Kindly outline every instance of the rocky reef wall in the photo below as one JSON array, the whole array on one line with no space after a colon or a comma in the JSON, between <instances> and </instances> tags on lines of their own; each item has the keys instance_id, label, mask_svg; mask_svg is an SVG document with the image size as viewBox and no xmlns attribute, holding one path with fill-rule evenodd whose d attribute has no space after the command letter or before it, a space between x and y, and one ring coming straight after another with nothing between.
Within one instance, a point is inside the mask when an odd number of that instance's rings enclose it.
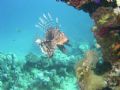
<instances>
[{"instance_id":1,"label":"rocky reef wall","mask_svg":"<svg viewBox=\"0 0 120 90\"><path fill-rule=\"evenodd\" d=\"M95 24L93 27L93 29L91 31L93 32L98 44L99 45L102 52L102 60L100 61L97 59L94 61L95 58L93 54L93 52L90 52L91 55L86 55L85 59L77 65L76 70L76 74L78 78L78 81L82 90L120 90L120 50L120 1L118 0L60 0L75 8L79 10L82 10L88 13L89 13L90 17L94 20ZM91 62L96 62L95 61L97 61L97 63L94 63L94 65L92 67ZM91 59L92 57L92 61ZM94 66L96 67L93 67ZM98 82L100 83L97 83Z\"/></svg>"}]
</instances>

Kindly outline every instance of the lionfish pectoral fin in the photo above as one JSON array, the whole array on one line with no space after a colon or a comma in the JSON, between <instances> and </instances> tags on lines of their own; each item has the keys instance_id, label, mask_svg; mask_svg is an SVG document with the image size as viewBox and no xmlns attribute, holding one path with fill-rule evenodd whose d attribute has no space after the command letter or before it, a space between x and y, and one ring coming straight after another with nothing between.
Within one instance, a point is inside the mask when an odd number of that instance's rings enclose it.
<instances>
[{"instance_id":1,"label":"lionfish pectoral fin","mask_svg":"<svg viewBox=\"0 0 120 90\"><path fill-rule=\"evenodd\" d=\"M66 53L66 49L64 45L57 45L57 46L61 52L62 51L64 53Z\"/></svg>"},{"instance_id":2,"label":"lionfish pectoral fin","mask_svg":"<svg viewBox=\"0 0 120 90\"><path fill-rule=\"evenodd\" d=\"M48 58L52 58L53 56L53 52L52 54L48 54Z\"/></svg>"},{"instance_id":3,"label":"lionfish pectoral fin","mask_svg":"<svg viewBox=\"0 0 120 90\"><path fill-rule=\"evenodd\" d=\"M43 42L42 41L41 48L43 49L43 53L46 54L49 58L53 56L54 52L54 46L53 46L51 41L47 40Z\"/></svg>"},{"instance_id":4,"label":"lionfish pectoral fin","mask_svg":"<svg viewBox=\"0 0 120 90\"><path fill-rule=\"evenodd\" d=\"M70 47L72 47L72 45L71 45L69 40L64 44Z\"/></svg>"},{"instance_id":5,"label":"lionfish pectoral fin","mask_svg":"<svg viewBox=\"0 0 120 90\"><path fill-rule=\"evenodd\" d=\"M73 46L69 43L66 43L64 44L70 47L71 47Z\"/></svg>"}]
</instances>

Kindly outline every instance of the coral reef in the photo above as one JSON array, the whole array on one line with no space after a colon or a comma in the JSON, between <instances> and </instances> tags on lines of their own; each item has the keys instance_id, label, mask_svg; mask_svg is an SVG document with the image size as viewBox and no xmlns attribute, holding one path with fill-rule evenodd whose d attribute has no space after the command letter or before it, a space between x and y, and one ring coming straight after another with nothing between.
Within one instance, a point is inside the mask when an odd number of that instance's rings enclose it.
<instances>
[{"instance_id":1,"label":"coral reef","mask_svg":"<svg viewBox=\"0 0 120 90\"><path fill-rule=\"evenodd\" d=\"M117 6L120 6L120 1L118 0L116 0Z\"/></svg>"},{"instance_id":2,"label":"coral reef","mask_svg":"<svg viewBox=\"0 0 120 90\"><path fill-rule=\"evenodd\" d=\"M75 69L76 67L76 76L78 80L78 82L80 86L81 90L110 90L108 89L113 90L119 90L120 86L120 64L119 62L112 65L110 64L112 63L101 61L100 60L96 52L94 51L87 51L85 58L77 63ZM100 83L97 83L98 82Z\"/></svg>"},{"instance_id":3,"label":"coral reef","mask_svg":"<svg viewBox=\"0 0 120 90\"><path fill-rule=\"evenodd\" d=\"M105 76L106 78L105 79L107 83L108 87L109 87L113 90L119 90L120 88L120 63L114 63L116 64L112 65L112 70L108 72L110 73Z\"/></svg>"},{"instance_id":4,"label":"coral reef","mask_svg":"<svg viewBox=\"0 0 120 90\"><path fill-rule=\"evenodd\" d=\"M19 76L18 73L19 75L19 70L20 68L15 66L19 65L18 64L16 58L17 57L13 54L8 54L4 55L3 53L0 53L0 86L1 90L9 90L11 87L11 90L15 89L14 88L14 84L15 86L17 81L19 77Z\"/></svg>"},{"instance_id":5,"label":"coral reef","mask_svg":"<svg viewBox=\"0 0 120 90\"><path fill-rule=\"evenodd\" d=\"M98 27L102 26L103 28L105 26L106 27L111 25L115 23L116 22L116 18L114 12L113 14L113 9L108 8L104 7L101 7L97 9L96 12L95 11L92 15L92 19L93 18L95 22Z\"/></svg>"},{"instance_id":6,"label":"coral reef","mask_svg":"<svg viewBox=\"0 0 120 90\"><path fill-rule=\"evenodd\" d=\"M92 32L93 32L96 39L97 45L100 49L102 53L102 55L99 55L97 60L95 58L93 54L92 52L90 56L88 56L86 54L85 59L83 59L78 65L77 63L76 71L76 75L78 79L78 83L79 83L82 90L119 90L120 88L120 67L119 69L120 61L120 0L89 0L89 2L86 2L77 8L78 10L82 10L81 9L86 12L89 13L90 17L94 20L95 24L93 27ZM79 6L76 4L71 4L71 6L75 7ZM94 62L96 63L93 63L93 67L90 63ZM78 0L77 0L73 2L76 3L76 1L80 1ZM67 0L68 3L71 0ZM93 61L91 59L92 56ZM63 0L63 1L67 2L64 0ZM101 60L98 59L101 58ZM99 82L101 83L96 83ZM93 60L95 59L95 61Z\"/></svg>"},{"instance_id":7,"label":"coral reef","mask_svg":"<svg viewBox=\"0 0 120 90\"><path fill-rule=\"evenodd\" d=\"M57 50L56 53L53 58L48 58L42 55L38 56L32 53L28 53L25 57L25 61L27 61L23 63L19 60L18 60L16 55L14 54L8 54L0 53L0 90L74 90L72 89L77 90L76 80L74 72L74 67L76 60L77 60L75 56L71 55L69 55L69 56L62 53L61 51ZM68 85L69 85L69 87L65 86Z\"/></svg>"},{"instance_id":8,"label":"coral reef","mask_svg":"<svg viewBox=\"0 0 120 90\"><path fill-rule=\"evenodd\" d=\"M75 7L75 8L79 8L78 9L86 3L87 3L91 0L71 0L67 1L67 3Z\"/></svg>"},{"instance_id":9,"label":"coral reef","mask_svg":"<svg viewBox=\"0 0 120 90\"><path fill-rule=\"evenodd\" d=\"M93 31L98 43L100 44L102 51L104 60L108 61L112 63L118 61L119 61L119 49L120 37L119 32L120 34L120 27L119 29L120 21L120 17L119 13L117 16L113 11L113 9L111 10L110 8L100 7L93 15L93 17L95 21L96 29L95 27Z\"/></svg>"},{"instance_id":10,"label":"coral reef","mask_svg":"<svg viewBox=\"0 0 120 90\"><path fill-rule=\"evenodd\" d=\"M98 62L98 58L95 52L93 51L88 51L86 54L85 58L83 59L85 60L80 61L76 66L76 75L78 79L79 85L80 83L81 90L98 90L102 88L106 87L106 84L103 77L97 75L93 72L93 68L94 69L97 62ZM98 82L100 83L97 83Z\"/></svg>"},{"instance_id":11,"label":"coral reef","mask_svg":"<svg viewBox=\"0 0 120 90\"><path fill-rule=\"evenodd\" d=\"M118 6L119 6L119 1L113 0L110 2L108 1L110 0L106 1L108 0L60 0L68 4L69 5L74 7L78 9L78 10L82 10L81 9L86 12L89 13L90 17L96 10L97 9L102 6L105 7L114 7L114 8Z\"/></svg>"},{"instance_id":12,"label":"coral reef","mask_svg":"<svg viewBox=\"0 0 120 90\"><path fill-rule=\"evenodd\" d=\"M0 90L79 90L79 86L77 83L76 85L77 81L75 74L75 67L74 67L78 61L86 55L85 52L90 50L91 45L86 42L81 42L77 44L74 41L73 45L75 45L71 48L71 51L66 54L62 53L58 48L55 52L55 55L51 58L49 58L42 54L38 56L31 52L27 54L23 60L19 59L15 54L11 53L6 54L0 52ZM70 54L73 53L76 52L76 54ZM88 61L88 57L86 61L87 63ZM88 63L92 65L92 62ZM80 53L81 51L81 55ZM89 54L88 55L89 57ZM91 59L92 61L92 58Z\"/></svg>"},{"instance_id":13,"label":"coral reef","mask_svg":"<svg viewBox=\"0 0 120 90\"><path fill-rule=\"evenodd\" d=\"M56 89L62 90L66 90L61 88L65 88L60 85L64 85L65 81L64 81L66 78L71 79L71 76L74 70L73 69L75 58L74 56L70 56L68 57L67 55L63 54L59 51L57 51L55 55L52 59L47 58L43 56L38 57L31 53L26 56L26 60L27 60L23 67L24 72L31 72L31 75L30 76L34 78L33 82L28 86L29 88L29 90L32 90L32 88L36 88L36 90L39 90L39 88L43 88L40 90L58 90ZM76 84L72 84L72 86L74 85ZM69 83L69 82L70 81L66 82ZM32 56L32 60L31 58Z\"/></svg>"}]
</instances>

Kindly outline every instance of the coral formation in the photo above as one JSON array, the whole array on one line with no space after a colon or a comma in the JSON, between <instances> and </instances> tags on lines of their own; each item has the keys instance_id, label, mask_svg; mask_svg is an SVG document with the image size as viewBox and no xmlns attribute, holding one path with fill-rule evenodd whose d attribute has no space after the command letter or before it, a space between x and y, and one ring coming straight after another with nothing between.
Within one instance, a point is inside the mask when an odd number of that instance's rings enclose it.
<instances>
[{"instance_id":1,"label":"coral formation","mask_svg":"<svg viewBox=\"0 0 120 90\"><path fill-rule=\"evenodd\" d=\"M120 1L118 0L116 0L117 6L120 6Z\"/></svg>"},{"instance_id":2,"label":"coral formation","mask_svg":"<svg viewBox=\"0 0 120 90\"><path fill-rule=\"evenodd\" d=\"M112 65L112 70L109 72L110 73L105 76L106 78L105 79L107 83L108 87L109 87L113 90L120 90L117 88L120 88L120 63L117 63Z\"/></svg>"},{"instance_id":3,"label":"coral formation","mask_svg":"<svg viewBox=\"0 0 120 90\"><path fill-rule=\"evenodd\" d=\"M85 59L81 61L77 64L76 69L76 75L78 79L78 81L82 90L96 90L106 87L106 82L105 84L104 78L97 75L93 72L93 68L94 69L97 62L98 62L98 58L95 52L93 51L88 51L86 54L85 58L83 58ZM97 83L98 81L99 83L100 84Z\"/></svg>"},{"instance_id":4,"label":"coral formation","mask_svg":"<svg viewBox=\"0 0 120 90\"><path fill-rule=\"evenodd\" d=\"M17 80L19 79L19 74L18 76L19 72L19 67L15 67L19 64L15 61L17 61L16 58L17 57L13 54L8 54L4 55L3 53L0 53L0 89L3 90L9 90L11 87L11 90L14 89L14 86L12 85L16 85Z\"/></svg>"},{"instance_id":5,"label":"coral formation","mask_svg":"<svg viewBox=\"0 0 120 90\"><path fill-rule=\"evenodd\" d=\"M95 23L98 28L103 27L107 27L114 26L117 25L115 26L119 25L119 20L118 22L119 18L118 19L119 16L114 13L113 10L113 9L105 7L101 7L97 9L96 12L95 11L92 15L93 20L94 18Z\"/></svg>"},{"instance_id":6,"label":"coral formation","mask_svg":"<svg viewBox=\"0 0 120 90\"><path fill-rule=\"evenodd\" d=\"M81 90L105 90L103 89L107 90L105 89L108 88L111 90L120 90L118 89L120 84L119 85L120 80L119 75L120 77L120 69L119 65L120 63L116 63L112 65L111 64L107 62L102 62L104 61L100 62L100 61L97 54L93 51L88 51L86 54L84 59L80 61L76 64L76 76L78 80L78 82L80 86ZM100 83L97 83L98 82Z\"/></svg>"},{"instance_id":7,"label":"coral formation","mask_svg":"<svg viewBox=\"0 0 120 90\"><path fill-rule=\"evenodd\" d=\"M21 60L18 60L16 56L13 54L8 54L0 53L0 90L74 90L72 89L77 90L76 80L74 72L74 66L77 59L75 56L71 55L68 56L62 53L58 50L57 49L56 53L53 58L48 58L42 55L38 56L32 53L28 53L25 57L25 61L27 61L23 63L19 62ZM66 87L66 84L70 86L68 87Z\"/></svg>"},{"instance_id":8,"label":"coral formation","mask_svg":"<svg viewBox=\"0 0 120 90\"><path fill-rule=\"evenodd\" d=\"M111 5L117 2L116 1L110 2L106 1L108 2L104 1L106 0L102 0L98 3L101 3L101 5L95 9L95 10L92 14L90 13L92 18L93 18L95 22L95 27L97 28L94 28L93 32L97 40L97 43L101 46L102 54L103 52L103 57L105 61L108 61L112 63L118 61L119 61L119 49L116 51L113 49L115 44L115 43L119 43L120 39L120 14L114 11L114 7L118 7L116 5L114 6ZM108 6L106 5L105 7L105 2L107 3L111 3L109 7L109 4ZM83 7L86 8L88 11L88 9L87 7ZM118 53L116 55L115 51L116 52ZM82 6L81 9L83 9ZM89 9L93 9L91 8L89 8ZM87 4L89 3L85 3ZM86 5L88 6L90 5ZM112 43L111 41L112 39Z\"/></svg>"},{"instance_id":9,"label":"coral formation","mask_svg":"<svg viewBox=\"0 0 120 90\"><path fill-rule=\"evenodd\" d=\"M67 3L79 9L80 7L86 3L87 3L91 0L71 0L67 1Z\"/></svg>"},{"instance_id":10,"label":"coral formation","mask_svg":"<svg viewBox=\"0 0 120 90\"><path fill-rule=\"evenodd\" d=\"M113 11L111 12L108 13L110 14L106 13L110 10L111 10L111 9L103 7L100 7L102 8L98 8L100 9L96 11L93 15L94 21L95 19L96 28L97 26L96 30L94 29L93 31L97 40L97 42L103 47L101 47L103 55L104 60L112 62L115 62L119 60L119 54L118 54L114 53L116 52L114 49L116 45L116 43L119 43L120 39L119 33L120 29L119 31L120 27L119 29L120 22L119 17L120 17L119 13L117 16ZM103 12L103 17L110 18L110 19L101 18L102 16L102 14L99 13L102 13ZM102 23L99 22L101 19ZM105 9L107 10L102 10ZM95 15L98 14L97 16ZM102 12L100 12L101 10ZM119 51L117 52L119 53Z\"/></svg>"},{"instance_id":11,"label":"coral formation","mask_svg":"<svg viewBox=\"0 0 120 90\"><path fill-rule=\"evenodd\" d=\"M88 43L84 42L79 45L79 49L83 51L84 53L89 50L90 50L90 45Z\"/></svg>"},{"instance_id":12,"label":"coral formation","mask_svg":"<svg viewBox=\"0 0 120 90\"><path fill-rule=\"evenodd\" d=\"M114 0L110 2L106 0L60 0L80 10L82 9L84 11L89 13L90 15L91 16L93 12L97 11L95 10L102 6L107 7L114 7L114 8L120 5L116 3L120 2L118 0L118 2L115 0ZM72 4L70 4L71 1Z\"/></svg>"},{"instance_id":13,"label":"coral formation","mask_svg":"<svg viewBox=\"0 0 120 90\"><path fill-rule=\"evenodd\" d=\"M76 77L75 76L75 67L74 67L78 60L80 60L85 55L86 49L88 52L90 48L87 47L91 47L90 44L83 42L77 43L79 44L74 43L74 48L72 48L71 52L67 52L71 54L67 54L69 55L63 53L58 49L57 48L56 52L52 58L45 57L45 55L41 55L37 56L37 55L31 52L26 55L24 59L24 60L19 59L15 54L10 53L6 54L4 53L0 53L0 90L79 90L79 86L78 86ZM76 54L72 54L70 53L74 53L74 51L76 48ZM79 46L82 46L82 48L79 48ZM86 61L87 63L88 61L88 57ZM92 62L88 63L92 65ZM90 52L87 56L89 56ZM81 55L80 53L81 51ZM92 61L92 58L91 59Z\"/></svg>"},{"instance_id":14,"label":"coral formation","mask_svg":"<svg viewBox=\"0 0 120 90\"><path fill-rule=\"evenodd\" d=\"M118 0L92 0L90 1L85 3L78 8L76 9L81 9L84 11L89 13L90 17L94 20L95 24L93 27L93 32L97 42L97 45L99 45L102 53L103 54L98 56L102 60L96 59L96 61L99 61L93 65L95 67L92 67L90 63L95 61L92 61L91 58L88 58L87 62L86 63L86 58L80 62L77 66L76 71L76 75L78 79L78 83L79 83L82 90L119 90L120 88L120 67L119 69L120 61L120 1ZM91 56L93 59L94 60L94 57L91 53ZM73 5L72 3L71 6L76 7L74 6L78 4ZM86 55L86 57L89 57L89 56ZM97 82L100 82L99 85ZM87 63L89 64L86 64ZM95 80L96 78L96 81ZM95 82L97 83L94 83Z\"/></svg>"}]
</instances>

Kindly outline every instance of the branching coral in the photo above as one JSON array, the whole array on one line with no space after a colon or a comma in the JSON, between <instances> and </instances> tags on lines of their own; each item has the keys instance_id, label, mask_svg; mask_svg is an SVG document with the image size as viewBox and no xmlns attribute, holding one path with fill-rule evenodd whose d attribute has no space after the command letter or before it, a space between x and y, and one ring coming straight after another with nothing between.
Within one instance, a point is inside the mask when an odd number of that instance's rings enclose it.
<instances>
[{"instance_id":1,"label":"branching coral","mask_svg":"<svg viewBox=\"0 0 120 90\"><path fill-rule=\"evenodd\" d=\"M25 57L26 62L18 62L16 56L13 54L4 54L0 52L0 90L77 90L76 79L74 74L73 73L74 68L73 68L75 63L76 57L75 57L72 55L68 56L64 54L59 51L58 55L56 55L50 60L47 58L41 55L39 56L34 55L36 54L30 53ZM67 83L70 86L66 86ZM69 89L70 88L72 89Z\"/></svg>"}]
</instances>

